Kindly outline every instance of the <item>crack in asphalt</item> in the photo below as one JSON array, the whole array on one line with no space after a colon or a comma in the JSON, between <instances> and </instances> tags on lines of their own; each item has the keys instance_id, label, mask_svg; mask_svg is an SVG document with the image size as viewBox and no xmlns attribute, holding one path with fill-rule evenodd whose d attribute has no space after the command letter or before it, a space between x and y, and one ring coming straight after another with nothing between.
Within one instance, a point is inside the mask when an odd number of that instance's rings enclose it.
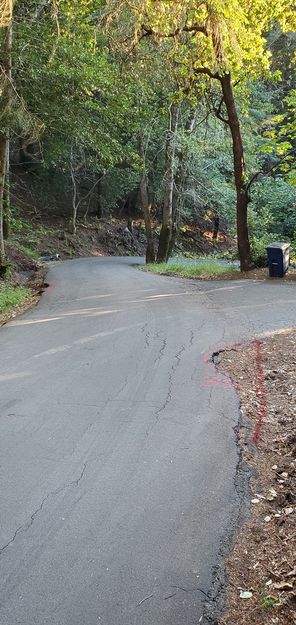
<instances>
[{"instance_id":1,"label":"crack in asphalt","mask_svg":"<svg viewBox=\"0 0 296 625\"><path fill-rule=\"evenodd\" d=\"M197 591L203 593L207 598L209 597L208 593L199 587L190 588L190 589L175 585L173 585L170 587L181 590L185 592L195 592Z\"/></svg>"},{"instance_id":2,"label":"crack in asphalt","mask_svg":"<svg viewBox=\"0 0 296 625\"><path fill-rule=\"evenodd\" d=\"M167 395L163 404L156 412L156 414L159 418L159 414L163 411L164 411L167 406L171 400L172 398L173 382L173 378L176 371L181 361L181 357L182 353L186 350L186 347L183 345L174 357L175 361L176 359L176 364L173 364L169 373L169 385Z\"/></svg>"},{"instance_id":3,"label":"crack in asphalt","mask_svg":"<svg viewBox=\"0 0 296 625\"><path fill-rule=\"evenodd\" d=\"M145 335L145 349L147 349L150 345L150 332L147 332Z\"/></svg>"},{"instance_id":4,"label":"crack in asphalt","mask_svg":"<svg viewBox=\"0 0 296 625\"><path fill-rule=\"evenodd\" d=\"M161 349L160 347L159 353L157 357L154 361L154 365L156 365L161 360L164 355L164 352L167 345L167 338L163 339Z\"/></svg>"},{"instance_id":5,"label":"crack in asphalt","mask_svg":"<svg viewBox=\"0 0 296 625\"><path fill-rule=\"evenodd\" d=\"M172 366L172 371L175 372L180 363L181 359L181 357L182 353L186 350L186 346L184 345L182 345L181 349L179 351L175 356L175 358L177 361L177 362L176 366Z\"/></svg>"},{"instance_id":6,"label":"crack in asphalt","mask_svg":"<svg viewBox=\"0 0 296 625\"><path fill-rule=\"evenodd\" d=\"M158 423L160 414L166 409L172 398L173 382L174 375L176 371L180 364L181 360L182 353L186 350L186 346L182 345L180 349L174 357L174 360L176 360L176 363L172 365L171 369L168 376L169 385L168 386L168 391L164 402L161 406L155 413L155 419L154 423L151 427L146 430L146 436L148 437L157 424Z\"/></svg>"},{"instance_id":7,"label":"crack in asphalt","mask_svg":"<svg viewBox=\"0 0 296 625\"><path fill-rule=\"evenodd\" d=\"M35 519L42 510L46 502L51 496L55 496L59 494L72 486L78 486L84 475L86 468L86 463L84 463L82 470L78 478L74 480L54 491L49 492L44 498L39 506L32 514L28 520L20 526L18 527L13 536L0 550L0 557L6 549L13 543L20 532L24 531L28 531L33 524Z\"/></svg>"},{"instance_id":8,"label":"crack in asphalt","mask_svg":"<svg viewBox=\"0 0 296 625\"><path fill-rule=\"evenodd\" d=\"M115 396L114 395L113 401L119 397L119 396L127 386L128 384L128 376L125 376L125 377L124 381L122 385Z\"/></svg>"}]
</instances>

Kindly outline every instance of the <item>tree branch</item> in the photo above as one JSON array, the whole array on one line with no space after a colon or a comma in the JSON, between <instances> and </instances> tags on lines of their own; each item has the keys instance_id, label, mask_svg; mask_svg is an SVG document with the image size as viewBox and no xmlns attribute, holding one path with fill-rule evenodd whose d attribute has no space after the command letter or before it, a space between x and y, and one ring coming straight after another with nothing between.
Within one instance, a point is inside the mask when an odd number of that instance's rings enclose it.
<instances>
[{"instance_id":1,"label":"tree branch","mask_svg":"<svg viewBox=\"0 0 296 625\"><path fill-rule=\"evenodd\" d=\"M207 32L205 26L197 24L194 24L190 26L185 26L176 28L175 30L170 33L166 34L157 32L152 29L147 27L143 23L141 27L142 34L139 39L140 40L145 37L152 36L156 36L163 39L168 38L173 38L177 37L180 33L194 33L199 32L207 36Z\"/></svg>"},{"instance_id":2,"label":"tree branch","mask_svg":"<svg viewBox=\"0 0 296 625\"><path fill-rule=\"evenodd\" d=\"M59 20L59 14L58 7L56 1L57 0L52 0L52 12L53 20L54 18L56 24L57 38L55 42L54 43L52 51L49 60L50 64L53 60L56 53L57 48L58 44L61 34L61 32Z\"/></svg>"},{"instance_id":3,"label":"tree branch","mask_svg":"<svg viewBox=\"0 0 296 625\"><path fill-rule=\"evenodd\" d=\"M193 68L194 74L198 75L202 74L207 75L211 78L219 80L221 78L218 72L212 72L209 68L205 67L201 67L197 68Z\"/></svg>"},{"instance_id":4,"label":"tree branch","mask_svg":"<svg viewBox=\"0 0 296 625\"><path fill-rule=\"evenodd\" d=\"M217 109L214 108L214 112L217 118L227 125L229 125L229 119L224 118L221 113L223 104L224 102L224 95L221 99L221 100Z\"/></svg>"},{"instance_id":5,"label":"tree branch","mask_svg":"<svg viewBox=\"0 0 296 625\"><path fill-rule=\"evenodd\" d=\"M290 150L276 163L267 171L266 172L262 170L256 172L251 178L248 183L246 187L246 193L249 195L250 188L260 175L267 176L277 169L286 159L287 157L291 155L295 155L296 151L295 149L291 149L293 150Z\"/></svg>"}]
</instances>

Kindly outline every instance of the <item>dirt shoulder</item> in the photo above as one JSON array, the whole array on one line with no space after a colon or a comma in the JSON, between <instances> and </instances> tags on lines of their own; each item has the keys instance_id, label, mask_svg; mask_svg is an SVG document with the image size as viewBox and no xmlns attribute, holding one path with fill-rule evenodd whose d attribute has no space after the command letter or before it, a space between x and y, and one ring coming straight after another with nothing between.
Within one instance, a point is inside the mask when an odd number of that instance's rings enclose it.
<instances>
[{"instance_id":1,"label":"dirt shoulder","mask_svg":"<svg viewBox=\"0 0 296 625\"><path fill-rule=\"evenodd\" d=\"M46 266L34 261L21 251L10 244L6 244L6 251L9 262L8 276L0 278L0 326L5 324L11 319L24 312L29 308L37 303L46 286L45 278L47 270ZM2 288L15 293L10 302L3 302L3 298L1 298L1 292Z\"/></svg>"},{"instance_id":2,"label":"dirt shoulder","mask_svg":"<svg viewBox=\"0 0 296 625\"><path fill-rule=\"evenodd\" d=\"M227 597L224 615L218 625L291 625L296 623L296 569L295 565L296 545L295 487L296 483L296 431L295 426L296 404L296 329L280 332L267 339L254 341L245 346L237 346L219 355L219 370L231 377L239 393L243 418L243 425L240 430L240 442L243 452L243 460L251 467L252 475L250 483L251 499L248 521L236 533L233 550L227 561Z\"/></svg>"}]
</instances>

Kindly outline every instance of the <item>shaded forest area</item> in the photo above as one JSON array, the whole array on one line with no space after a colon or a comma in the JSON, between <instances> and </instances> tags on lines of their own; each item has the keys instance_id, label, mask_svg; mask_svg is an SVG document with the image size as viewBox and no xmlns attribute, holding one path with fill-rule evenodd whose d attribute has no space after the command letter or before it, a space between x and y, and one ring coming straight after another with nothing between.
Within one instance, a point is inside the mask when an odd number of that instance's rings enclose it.
<instances>
[{"instance_id":1,"label":"shaded forest area","mask_svg":"<svg viewBox=\"0 0 296 625\"><path fill-rule=\"evenodd\" d=\"M289 240L296 249L295 105L296 101L295 65L296 43L294 5L286 0L266 3L261 0L198 3L188 0L181 2L138 0L132 3L115 0L26 0L22 2L5 0L1 4L0 261L2 276L6 273L11 242L24 248L16 233L25 226L36 230L23 252L35 255L36 237L42 236L42 229L59 215L66 222L63 230L51 228L51 238L75 237L79 226L91 219L93 224L110 224L109 235L114 238L114 219L124 219L133 238L133 222L137 221L137 240L141 245L131 243L130 253L146 253L147 262L165 262L174 253L180 232L184 240L187 228L197 240L196 253L210 249L202 245L202 239L219 241L219 231L224 233L220 254L229 243L229 256L239 258L242 270L267 264L265 246L273 240ZM237 241L237 251L233 250L230 239ZM212 250L219 253L219 245L213 245Z\"/></svg>"}]
</instances>

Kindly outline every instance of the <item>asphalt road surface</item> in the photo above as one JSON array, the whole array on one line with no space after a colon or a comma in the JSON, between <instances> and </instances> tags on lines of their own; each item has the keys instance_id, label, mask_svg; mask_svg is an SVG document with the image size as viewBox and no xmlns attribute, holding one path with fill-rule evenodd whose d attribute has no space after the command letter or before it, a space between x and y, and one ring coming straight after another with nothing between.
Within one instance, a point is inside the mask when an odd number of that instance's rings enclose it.
<instances>
[{"instance_id":1,"label":"asphalt road surface","mask_svg":"<svg viewBox=\"0 0 296 625\"><path fill-rule=\"evenodd\" d=\"M204 599L211 589L212 571L219 561L219 551L235 521L240 496L236 478L238 459L235 430L239 416L237 396L206 363L206 352L252 336L295 325L296 286L279 282L197 282L151 275L135 268L136 259L101 258L55 263L48 272L49 288L37 307L0 329L0 445L1 449L0 544L0 625L196 625L201 618Z\"/></svg>"}]
</instances>

